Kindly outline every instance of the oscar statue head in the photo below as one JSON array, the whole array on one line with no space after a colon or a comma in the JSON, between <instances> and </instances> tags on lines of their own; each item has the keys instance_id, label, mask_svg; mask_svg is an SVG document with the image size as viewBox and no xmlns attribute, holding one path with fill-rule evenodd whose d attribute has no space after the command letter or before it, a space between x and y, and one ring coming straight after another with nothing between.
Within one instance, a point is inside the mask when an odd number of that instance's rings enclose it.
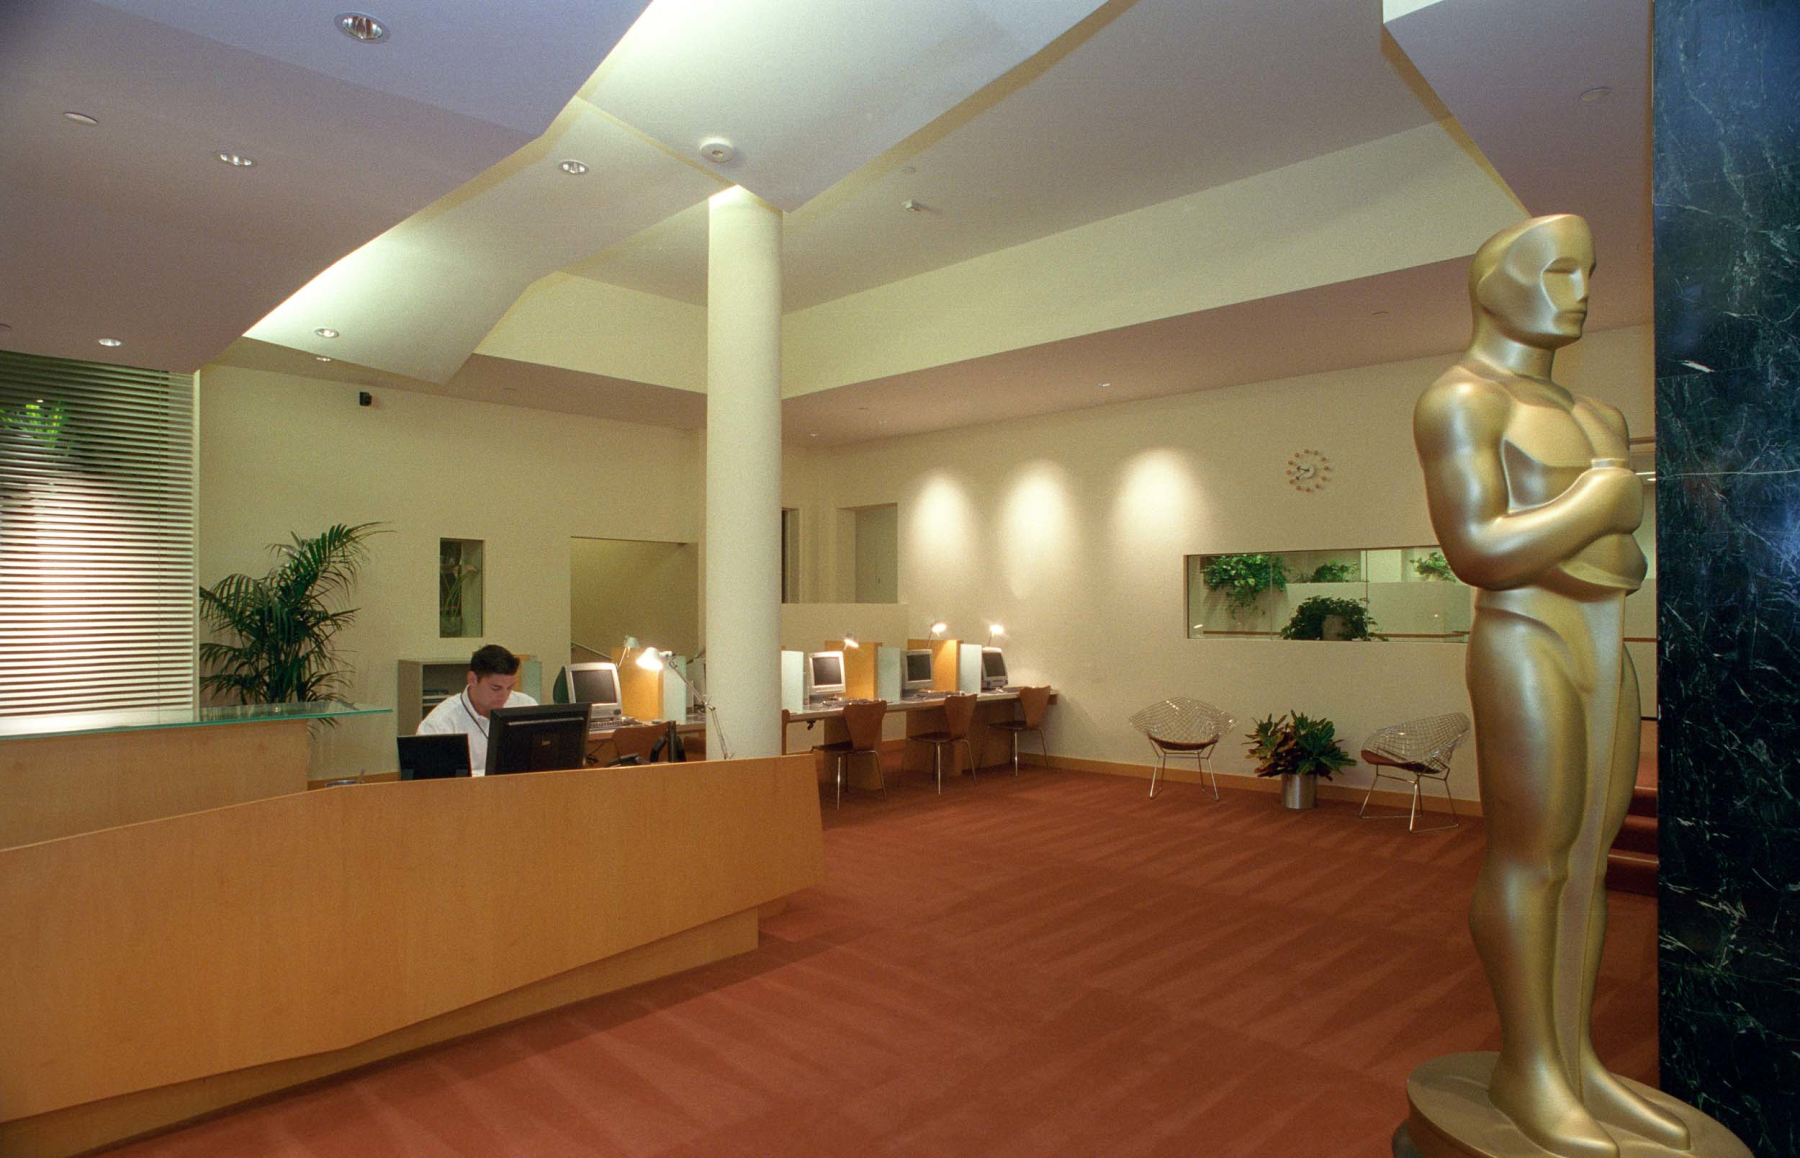
<instances>
[{"instance_id":1,"label":"oscar statue head","mask_svg":"<svg viewBox=\"0 0 1800 1158\"><path fill-rule=\"evenodd\" d=\"M1470 267L1469 286L1475 321L1475 341L1480 344L1484 336L1500 336L1525 346L1550 351L1580 339L1586 318L1589 287L1595 264L1593 243L1587 222L1577 215L1561 214L1529 219L1494 235L1477 250Z\"/></svg>"}]
</instances>

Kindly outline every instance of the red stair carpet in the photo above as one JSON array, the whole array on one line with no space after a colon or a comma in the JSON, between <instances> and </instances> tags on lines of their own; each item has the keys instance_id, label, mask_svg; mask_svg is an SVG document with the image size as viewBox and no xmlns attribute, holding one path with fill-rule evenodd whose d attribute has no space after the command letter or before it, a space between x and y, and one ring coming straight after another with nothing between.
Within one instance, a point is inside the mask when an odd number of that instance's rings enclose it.
<instances>
[{"instance_id":1,"label":"red stair carpet","mask_svg":"<svg viewBox=\"0 0 1800 1158\"><path fill-rule=\"evenodd\" d=\"M1380 1156L1405 1112L1404 1081L1414 1064L1440 1053L1496 1047L1498 1030L1464 915L1482 844L1478 820L1456 830L1409 836L1403 823L1356 820L1354 805L1326 803L1312 813L1283 813L1272 795L1228 790L1217 804L1191 784L1173 784L1151 801L1141 780L1030 768L947 783L942 798L917 776L825 809L827 881L766 923L756 952L411 1055L118 1150L131 1156L993 1155ZM1638 1080L1656 1080L1655 910L1652 898L1611 893L1612 926L1597 997L1597 1047L1614 1069Z\"/></svg>"}]
</instances>

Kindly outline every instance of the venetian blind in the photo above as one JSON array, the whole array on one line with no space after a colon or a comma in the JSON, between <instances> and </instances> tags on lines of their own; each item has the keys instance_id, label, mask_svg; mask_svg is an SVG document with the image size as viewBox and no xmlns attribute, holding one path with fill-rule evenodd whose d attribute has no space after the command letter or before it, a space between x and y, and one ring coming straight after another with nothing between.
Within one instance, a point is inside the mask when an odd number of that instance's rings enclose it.
<instances>
[{"instance_id":1,"label":"venetian blind","mask_svg":"<svg viewBox=\"0 0 1800 1158\"><path fill-rule=\"evenodd\" d=\"M194 706L196 687L196 505L195 382L189 375L0 352L0 716Z\"/></svg>"}]
</instances>

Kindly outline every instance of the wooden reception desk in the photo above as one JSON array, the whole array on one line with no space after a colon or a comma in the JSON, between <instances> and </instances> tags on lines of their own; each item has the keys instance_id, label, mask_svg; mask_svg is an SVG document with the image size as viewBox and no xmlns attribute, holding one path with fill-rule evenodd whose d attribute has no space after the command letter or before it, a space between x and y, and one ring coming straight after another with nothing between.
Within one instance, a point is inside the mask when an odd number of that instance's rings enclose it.
<instances>
[{"instance_id":1,"label":"wooden reception desk","mask_svg":"<svg viewBox=\"0 0 1800 1158\"><path fill-rule=\"evenodd\" d=\"M0 1154L72 1154L368 1062L754 948L760 908L823 880L819 804L810 754L787 757L332 787L0 850L0 1018Z\"/></svg>"}]
</instances>

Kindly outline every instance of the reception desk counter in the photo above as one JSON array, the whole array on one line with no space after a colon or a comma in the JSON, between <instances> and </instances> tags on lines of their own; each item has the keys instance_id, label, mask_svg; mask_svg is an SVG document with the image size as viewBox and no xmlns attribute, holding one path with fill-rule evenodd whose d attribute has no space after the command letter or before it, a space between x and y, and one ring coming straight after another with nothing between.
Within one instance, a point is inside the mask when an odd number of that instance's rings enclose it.
<instances>
[{"instance_id":1,"label":"reception desk counter","mask_svg":"<svg viewBox=\"0 0 1800 1158\"><path fill-rule=\"evenodd\" d=\"M302 791L308 775L308 727L322 719L389 713L390 709L345 703L293 703L167 710L129 710L0 720L0 848Z\"/></svg>"},{"instance_id":2,"label":"reception desk counter","mask_svg":"<svg viewBox=\"0 0 1800 1158\"><path fill-rule=\"evenodd\" d=\"M378 1059L754 948L760 908L823 880L822 833L810 755L332 787L0 850L0 992L0 1118L0 1154L70 1154Z\"/></svg>"}]
</instances>

